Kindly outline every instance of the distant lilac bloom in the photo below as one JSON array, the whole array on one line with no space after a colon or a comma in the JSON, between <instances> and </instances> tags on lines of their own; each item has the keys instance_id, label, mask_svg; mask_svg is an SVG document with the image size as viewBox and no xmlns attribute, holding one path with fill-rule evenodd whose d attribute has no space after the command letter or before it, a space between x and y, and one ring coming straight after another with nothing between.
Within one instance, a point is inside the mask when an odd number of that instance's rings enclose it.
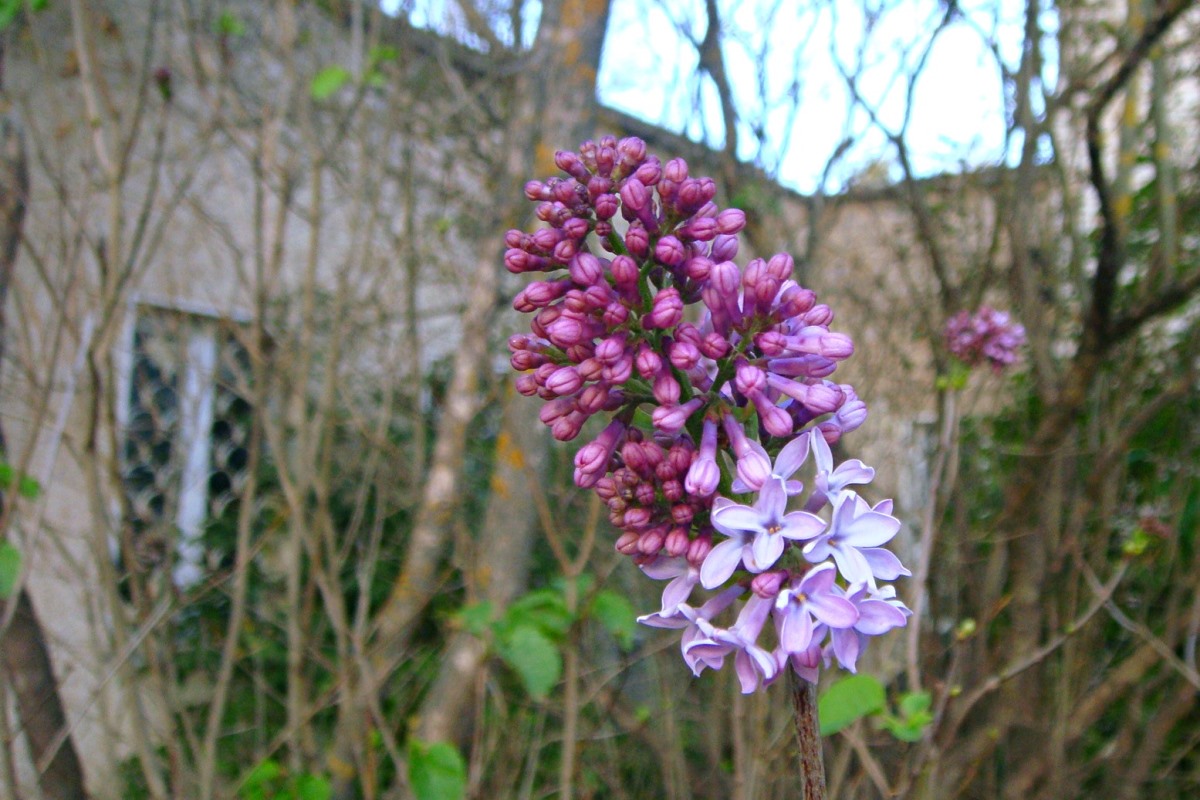
<instances>
[{"instance_id":1,"label":"distant lilac bloom","mask_svg":"<svg viewBox=\"0 0 1200 800\"><path fill-rule=\"evenodd\" d=\"M997 373L1016 361L1019 348L1025 343L1026 336L1024 327L1011 321L1008 313L996 310L988 306L981 306L974 314L963 310L947 321L943 334L948 350L967 365L971 366L987 361Z\"/></svg>"},{"instance_id":2,"label":"distant lilac bloom","mask_svg":"<svg viewBox=\"0 0 1200 800\"><path fill-rule=\"evenodd\" d=\"M829 528L806 546L803 551L806 558L813 563L818 563L832 557L844 579L851 584L864 583L876 587L876 578L869 562L859 548L875 548L890 541L899 529L900 521L891 516L872 509L856 494L848 492L835 507Z\"/></svg>"},{"instance_id":3,"label":"distant lilac bloom","mask_svg":"<svg viewBox=\"0 0 1200 800\"><path fill-rule=\"evenodd\" d=\"M819 535L826 525L819 517L804 511L786 513L787 497L783 479L771 477L763 484L754 507L737 504L724 505L712 513L712 521L717 530L731 537L714 547L701 569L701 581L705 588L713 588L725 582L736 571L739 561L751 572L761 572L774 566L784 551L787 540L804 541Z\"/></svg>"}]
</instances>

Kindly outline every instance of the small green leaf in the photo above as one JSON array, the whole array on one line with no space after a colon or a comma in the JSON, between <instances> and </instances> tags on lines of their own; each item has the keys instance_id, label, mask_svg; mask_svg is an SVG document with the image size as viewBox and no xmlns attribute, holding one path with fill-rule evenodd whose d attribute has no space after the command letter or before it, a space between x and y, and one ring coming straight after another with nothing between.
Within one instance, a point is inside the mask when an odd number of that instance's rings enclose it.
<instances>
[{"instance_id":1,"label":"small green leaf","mask_svg":"<svg viewBox=\"0 0 1200 800\"><path fill-rule=\"evenodd\" d=\"M479 637L488 627L491 621L493 610L492 604L486 601L463 606L454 616L454 621L468 632Z\"/></svg>"},{"instance_id":2,"label":"small green leaf","mask_svg":"<svg viewBox=\"0 0 1200 800\"><path fill-rule=\"evenodd\" d=\"M368 52L367 63L373 66L381 63L398 60L399 56L399 50L395 47L388 45L381 45L373 48Z\"/></svg>"},{"instance_id":3,"label":"small green leaf","mask_svg":"<svg viewBox=\"0 0 1200 800\"><path fill-rule=\"evenodd\" d=\"M298 800L330 800L332 793L332 788L329 780L323 776L310 774L302 774L295 780L294 795Z\"/></svg>"},{"instance_id":4,"label":"small green leaf","mask_svg":"<svg viewBox=\"0 0 1200 800\"><path fill-rule=\"evenodd\" d=\"M898 719L891 716L882 719L883 727L897 739L906 742L917 742L923 738L925 729L932 720L931 716L925 711L908 718Z\"/></svg>"},{"instance_id":5,"label":"small green leaf","mask_svg":"<svg viewBox=\"0 0 1200 800\"><path fill-rule=\"evenodd\" d=\"M881 683L871 675L857 674L842 679L832 684L819 698L818 709L821 736L829 735L837 732L864 717L878 712L884 708L886 703L885 691Z\"/></svg>"},{"instance_id":6,"label":"small green leaf","mask_svg":"<svg viewBox=\"0 0 1200 800\"><path fill-rule=\"evenodd\" d=\"M519 625L506 632L500 641L498 649L502 659L519 675L527 692L536 699L545 698L558 682L562 672L562 658L554 642L539 629L530 625Z\"/></svg>"},{"instance_id":7,"label":"small green leaf","mask_svg":"<svg viewBox=\"0 0 1200 800\"><path fill-rule=\"evenodd\" d=\"M568 631L573 623L573 617L566 607L562 594L554 589L540 589L528 593L517 599L506 611L500 627L505 629L523 626L534 626L548 636L555 639L560 638Z\"/></svg>"},{"instance_id":8,"label":"small green leaf","mask_svg":"<svg viewBox=\"0 0 1200 800\"><path fill-rule=\"evenodd\" d=\"M932 695L928 692L908 692L903 695L899 702L899 709L905 716L910 717L929 710L932 704Z\"/></svg>"},{"instance_id":9,"label":"small green leaf","mask_svg":"<svg viewBox=\"0 0 1200 800\"><path fill-rule=\"evenodd\" d=\"M625 650L631 649L636 631L636 614L630 602L625 596L610 590L603 590L594 596L589 610L590 616L599 621L614 637L621 648Z\"/></svg>"},{"instance_id":10,"label":"small green leaf","mask_svg":"<svg viewBox=\"0 0 1200 800\"><path fill-rule=\"evenodd\" d=\"M245 25L233 12L226 10L219 15L214 25L215 32L219 35L227 37L239 37L244 35L246 30Z\"/></svg>"},{"instance_id":11,"label":"small green leaf","mask_svg":"<svg viewBox=\"0 0 1200 800\"><path fill-rule=\"evenodd\" d=\"M12 595L20 574L22 559L20 551L10 542L1 542L0 547L0 599L7 599Z\"/></svg>"},{"instance_id":12,"label":"small green leaf","mask_svg":"<svg viewBox=\"0 0 1200 800\"><path fill-rule=\"evenodd\" d=\"M425 743L413 738L408 741L408 771L410 787L417 800L461 800L465 793L466 781L466 770L462 756L454 746L445 742Z\"/></svg>"},{"instance_id":13,"label":"small green leaf","mask_svg":"<svg viewBox=\"0 0 1200 800\"><path fill-rule=\"evenodd\" d=\"M5 462L0 462L0 490L6 490L13 485L15 479L18 494L28 499L35 499L41 492L41 486L35 479L27 475L17 473L12 466Z\"/></svg>"},{"instance_id":14,"label":"small green leaf","mask_svg":"<svg viewBox=\"0 0 1200 800\"><path fill-rule=\"evenodd\" d=\"M283 769L276 761L268 759L258 764L251 770L238 794L244 800L269 800L275 797L280 787L276 785L283 774Z\"/></svg>"},{"instance_id":15,"label":"small green leaf","mask_svg":"<svg viewBox=\"0 0 1200 800\"><path fill-rule=\"evenodd\" d=\"M314 100L324 100L330 97L352 79L351 73L345 68L339 65L333 65L324 68L317 73L312 80L310 89Z\"/></svg>"}]
</instances>

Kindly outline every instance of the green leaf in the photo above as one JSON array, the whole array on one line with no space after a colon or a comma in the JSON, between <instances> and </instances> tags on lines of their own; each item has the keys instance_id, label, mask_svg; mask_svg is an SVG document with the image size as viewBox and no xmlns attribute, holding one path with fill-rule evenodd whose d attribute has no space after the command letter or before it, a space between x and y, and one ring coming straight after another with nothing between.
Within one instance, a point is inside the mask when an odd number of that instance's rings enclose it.
<instances>
[{"instance_id":1,"label":"green leaf","mask_svg":"<svg viewBox=\"0 0 1200 800\"><path fill-rule=\"evenodd\" d=\"M269 800L275 797L279 788L276 784L283 774L283 769L276 761L268 759L256 765L247 777L238 795L245 800Z\"/></svg>"},{"instance_id":2,"label":"green leaf","mask_svg":"<svg viewBox=\"0 0 1200 800\"><path fill-rule=\"evenodd\" d=\"M11 596L15 588L21 569L22 558L19 550L9 542L1 542L0 547L0 599L6 599Z\"/></svg>"},{"instance_id":3,"label":"green leaf","mask_svg":"<svg viewBox=\"0 0 1200 800\"><path fill-rule=\"evenodd\" d=\"M926 712L922 712L911 717L903 719L897 719L891 716L883 718L883 727L897 739L906 742L917 742L923 738L925 729L933 718Z\"/></svg>"},{"instance_id":4,"label":"green leaf","mask_svg":"<svg viewBox=\"0 0 1200 800\"><path fill-rule=\"evenodd\" d=\"M310 774L301 774L295 782L294 795L298 800L330 800L332 793L330 781L323 776Z\"/></svg>"},{"instance_id":5,"label":"green leaf","mask_svg":"<svg viewBox=\"0 0 1200 800\"><path fill-rule=\"evenodd\" d=\"M313 98L319 101L329 98L351 80L351 74L346 68L339 65L333 65L324 68L317 73L312 80L310 89Z\"/></svg>"},{"instance_id":6,"label":"green leaf","mask_svg":"<svg viewBox=\"0 0 1200 800\"><path fill-rule=\"evenodd\" d=\"M636 631L636 614L629 600L623 595L610 590L603 590L595 595L590 606L589 615L600 622L614 637L621 648L625 650L631 649Z\"/></svg>"},{"instance_id":7,"label":"green leaf","mask_svg":"<svg viewBox=\"0 0 1200 800\"><path fill-rule=\"evenodd\" d=\"M215 22L214 27L215 32L219 35L227 37L239 37L244 35L246 30L244 24L233 12L226 10L221 13Z\"/></svg>"},{"instance_id":8,"label":"green leaf","mask_svg":"<svg viewBox=\"0 0 1200 800\"><path fill-rule=\"evenodd\" d=\"M476 636L480 636L489 627L493 612L493 607L489 600L464 606L454 615L454 621L466 631Z\"/></svg>"},{"instance_id":9,"label":"green leaf","mask_svg":"<svg viewBox=\"0 0 1200 800\"><path fill-rule=\"evenodd\" d=\"M527 692L536 699L545 698L558 682L562 672L562 658L554 642L536 627L529 625L519 625L507 631L500 640L498 649L501 657L520 677Z\"/></svg>"},{"instance_id":10,"label":"green leaf","mask_svg":"<svg viewBox=\"0 0 1200 800\"><path fill-rule=\"evenodd\" d=\"M824 736L835 733L864 717L881 711L885 707L886 701L884 687L874 676L859 674L844 678L834 683L823 693L818 702L818 710L820 726L820 734Z\"/></svg>"},{"instance_id":11,"label":"green leaf","mask_svg":"<svg viewBox=\"0 0 1200 800\"><path fill-rule=\"evenodd\" d=\"M17 472L11 465L5 462L0 462L0 489L6 490L13 485L15 480L18 494L28 499L35 499L41 492L41 486L34 478Z\"/></svg>"},{"instance_id":12,"label":"green leaf","mask_svg":"<svg viewBox=\"0 0 1200 800\"><path fill-rule=\"evenodd\" d=\"M462 756L454 746L445 742L425 743L413 738L408 741L408 772L410 785L417 800L461 800L465 793L466 781L466 771Z\"/></svg>"},{"instance_id":13,"label":"green leaf","mask_svg":"<svg viewBox=\"0 0 1200 800\"><path fill-rule=\"evenodd\" d=\"M534 626L550 638L559 639L569 630L574 620L566 605L561 593L552 589L540 589L528 593L519 598L506 610L500 627L506 629L522 626Z\"/></svg>"},{"instance_id":14,"label":"green leaf","mask_svg":"<svg viewBox=\"0 0 1200 800\"><path fill-rule=\"evenodd\" d=\"M374 66L385 62L398 60L399 56L399 51L396 47L388 45L381 45L372 48L368 54L367 60L368 64Z\"/></svg>"},{"instance_id":15,"label":"green leaf","mask_svg":"<svg viewBox=\"0 0 1200 800\"><path fill-rule=\"evenodd\" d=\"M899 702L899 708L905 716L911 717L929 710L932 705L932 695L928 692L908 692L903 695Z\"/></svg>"}]
</instances>

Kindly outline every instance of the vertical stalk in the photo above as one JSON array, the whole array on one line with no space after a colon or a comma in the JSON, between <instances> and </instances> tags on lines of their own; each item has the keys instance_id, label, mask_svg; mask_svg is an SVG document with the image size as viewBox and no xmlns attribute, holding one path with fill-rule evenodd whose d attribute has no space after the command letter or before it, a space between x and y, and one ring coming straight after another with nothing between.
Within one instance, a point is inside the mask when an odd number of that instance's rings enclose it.
<instances>
[{"instance_id":1,"label":"vertical stalk","mask_svg":"<svg viewBox=\"0 0 1200 800\"><path fill-rule=\"evenodd\" d=\"M821 737L819 733L816 686L791 672L791 684L796 732L799 755L800 785L799 800L826 800L826 789Z\"/></svg>"}]
</instances>

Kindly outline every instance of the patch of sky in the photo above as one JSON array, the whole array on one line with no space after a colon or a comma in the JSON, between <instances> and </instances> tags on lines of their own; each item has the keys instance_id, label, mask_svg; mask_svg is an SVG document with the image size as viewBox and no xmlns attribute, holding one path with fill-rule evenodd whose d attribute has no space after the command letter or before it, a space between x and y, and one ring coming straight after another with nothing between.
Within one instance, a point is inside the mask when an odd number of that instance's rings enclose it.
<instances>
[{"instance_id":1,"label":"patch of sky","mask_svg":"<svg viewBox=\"0 0 1200 800\"><path fill-rule=\"evenodd\" d=\"M945 0L716 0L723 23L720 42L737 116L737 155L795 190L836 192L852 185L894 182L901 174L894 138L903 136L914 174L922 176L1014 163L1020 158L1022 132L1011 123L1015 105L1013 77L1022 59L1026 4L1020 0L959 0L950 15ZM717 82L702 68L699 47L708 29L704 0L613 0L596 91L602 103L714 147L724 147L725 133ZM459 3L448 0L381 0L386 13L407 15L411 22L486 52L487 41L473 33ZM517 1L515 15L511 0L477 0L475 6L497 39L506 46L532 47L542 3ZM1051 6L1038 18L1042 64L1041 84L1051 91L1057 80L1057 16ZM1045 111L1036 86L1032 101L1035 115ZM1038 158L1049 159L1048 147L1039 139Z\"/></svg>"}]
</instances>

